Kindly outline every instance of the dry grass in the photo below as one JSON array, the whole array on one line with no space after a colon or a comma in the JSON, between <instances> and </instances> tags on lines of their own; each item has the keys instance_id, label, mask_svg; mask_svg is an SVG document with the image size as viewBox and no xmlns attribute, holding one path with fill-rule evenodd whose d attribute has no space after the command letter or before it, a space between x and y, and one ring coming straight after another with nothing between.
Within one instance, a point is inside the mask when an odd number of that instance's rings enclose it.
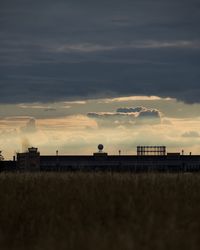
<instances>
[{"instance_id":1,"label":"dry grass","mask_svg":"<svg viewBox=\"0 0 200 250\"><path fill-rule=\"evenodd\" d=\"M190 249L199 249L200 243L200 176L184 174L180 175L164 174L114 174L104 173L100 174L86 173L23 174L6 174L0 173L0 250L8 250L29 250L60 250L65 249L86 250L112 249L116 250L137 249L168 249Z\"/></svg>"}]
</instances>

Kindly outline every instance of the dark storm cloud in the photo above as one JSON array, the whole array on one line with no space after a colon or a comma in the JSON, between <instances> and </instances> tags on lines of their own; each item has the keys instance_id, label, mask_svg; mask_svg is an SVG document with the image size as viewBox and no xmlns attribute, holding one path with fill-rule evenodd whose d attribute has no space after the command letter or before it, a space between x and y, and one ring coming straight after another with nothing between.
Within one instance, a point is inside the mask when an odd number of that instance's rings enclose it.
<instances>
[{"instance_id":1,"label":"dark storm cloud","mask_svg":"<svg viewBox=\"0 0 200 250\"><path fill-rule=\"evenodd\" d=\"M153 125L160 124L161 122L161 114L159 110L155 109L145 109L147 110L143 109L145 110L140 111L137 117L136 124L138 125L145 124L149 124Z\"/></svg>"},{"instance_id":2,"label":"dark storm cloud","mask_svg":"<svg viewBox=\"0 0 200 250\"><path fill-rule=\"evenodd\" d=\"M94 112L89 112L88 115L89 118L102 119L108 119L113 120L120 119L125 120L123 119L133 120L137 117L136 116L135 114L131 114L114 112L98 112L100 113Z\"/></svg>"},{"instance_id":3,"label":"dark storm cloud","mask_svg":"<svg viewBox=\"0 0 200 250\"><path fill-rule=\"evenodd\" d=\"M133 126L134 124L137 125L151 125L160 124L161 122L161 113L159 110L155 109L151 109L144 107L135 107L133 108L119 108L114 112L91 112L87 114L88 117L96 120L100 126L111 126L111 128L114 124L115 126L124 125L129 126L129 125Z\"/></svg>"},{"instance_id":4,"label":"dark storm cloud","mask_svg":"<svg viewBox=\"0 0 200 250\"><path fill-rule=\"evenodd\" d=\"M147 109L143 107L135 107L133 108L119 108L115 111L121 113L137 113L143 111L145 111Z\"/></svg>"},{"instance_id":5,"label":"dark storm cloud","mask_svg":"<svg viewBox=\"0 0 200 250\"><path fill-rule=\"evenodd\" d=\"M164 97L174 97L189 103L200 102L200 75L199 71L200 57L200 37L199 33L200 13L200 1L172 0L168 1L148 0L132 1L128 0L102 1L72 1L46 0L42 1L18 0L6 1L2 0L0 4L0 103L41 102L73 99L131 95L156 95Z\"/></svg>"}]
</instances>

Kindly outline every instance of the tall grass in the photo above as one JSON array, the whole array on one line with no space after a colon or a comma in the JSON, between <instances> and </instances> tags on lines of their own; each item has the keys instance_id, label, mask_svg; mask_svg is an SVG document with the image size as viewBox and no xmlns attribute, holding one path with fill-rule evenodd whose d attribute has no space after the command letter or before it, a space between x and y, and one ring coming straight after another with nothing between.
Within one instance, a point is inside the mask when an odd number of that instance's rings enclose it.
<instances>
[{"instance_id":1,"label":"tall grass","mask_svg":"<svg viewBox=\"0 0 200 250\"><path fill-rule=\"evenodd\" d=\"M112 249L116 250L137 249L178 249L185 250L199 249L200 245L200 175L179 174L132 174L88 173L16 174L6 174L0 173L0 249L41 250L73 250L86 250Z\"/></svg>"}]
</instances>

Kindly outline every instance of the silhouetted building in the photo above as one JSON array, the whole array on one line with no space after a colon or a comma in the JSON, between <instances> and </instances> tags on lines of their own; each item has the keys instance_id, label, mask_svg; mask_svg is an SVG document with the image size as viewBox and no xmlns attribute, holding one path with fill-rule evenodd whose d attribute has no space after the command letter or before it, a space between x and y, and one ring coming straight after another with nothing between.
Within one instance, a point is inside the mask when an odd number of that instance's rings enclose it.
<instances>
[{"instance_id":1,"label":"silhouetted building","mask_svg":"<svg viewBox=\"0 0 200 250\"><path fill-rule=\"evenodd\" d=\"M54 155L40 155L37 148L29 148L27 152L17 154L17 159L12 161L0 161L0 171L10 171L14 170L23 171L115 171L146 172L150 171L179 172L187 172L200 171L200 155L183 155L179 153L166 153L166 148L162 146L163 147L152 147L146 149L151 151L147 154L143 155L143 151L137 155L109 155L103 151L103 145L100 144L98 147L98 152L91 155L58 155L58 152ZM155 153L154 148L156 151Z\"/></svg>"},{"instance_id":2,"label":"silhouetted building","mask_svg":"<svg viewBox=\"0 0 200 250\"><path fill-rule=\"evenodd\" d=\"M37 148L31 147L32 148L28 148L28 151L23 153L17 153L17 166L19 170L24 171L39 171L40 169L40 153L39 153Z\"/></svg>"}]
</instances>

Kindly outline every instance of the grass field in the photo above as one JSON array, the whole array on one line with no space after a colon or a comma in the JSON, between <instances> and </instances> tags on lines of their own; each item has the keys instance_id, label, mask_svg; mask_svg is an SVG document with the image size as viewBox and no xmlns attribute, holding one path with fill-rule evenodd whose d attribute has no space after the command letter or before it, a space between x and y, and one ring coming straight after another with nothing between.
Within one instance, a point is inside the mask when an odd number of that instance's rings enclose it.
<instances>
[{"instance_id":1,"label":"grass field","mask_svg":"<svg viewBox=\"0 0 200 250\"><path fill-rule=\"evenodd\" d=\"M10 249L35 250L60 250L65 249L86 250L112 249L116 250L149 249L172 249L191 250L200 248L200 175L193 174L133 174L89 173L13 174L0 173L0 250Z\"/></svg>"}]
</instances>

